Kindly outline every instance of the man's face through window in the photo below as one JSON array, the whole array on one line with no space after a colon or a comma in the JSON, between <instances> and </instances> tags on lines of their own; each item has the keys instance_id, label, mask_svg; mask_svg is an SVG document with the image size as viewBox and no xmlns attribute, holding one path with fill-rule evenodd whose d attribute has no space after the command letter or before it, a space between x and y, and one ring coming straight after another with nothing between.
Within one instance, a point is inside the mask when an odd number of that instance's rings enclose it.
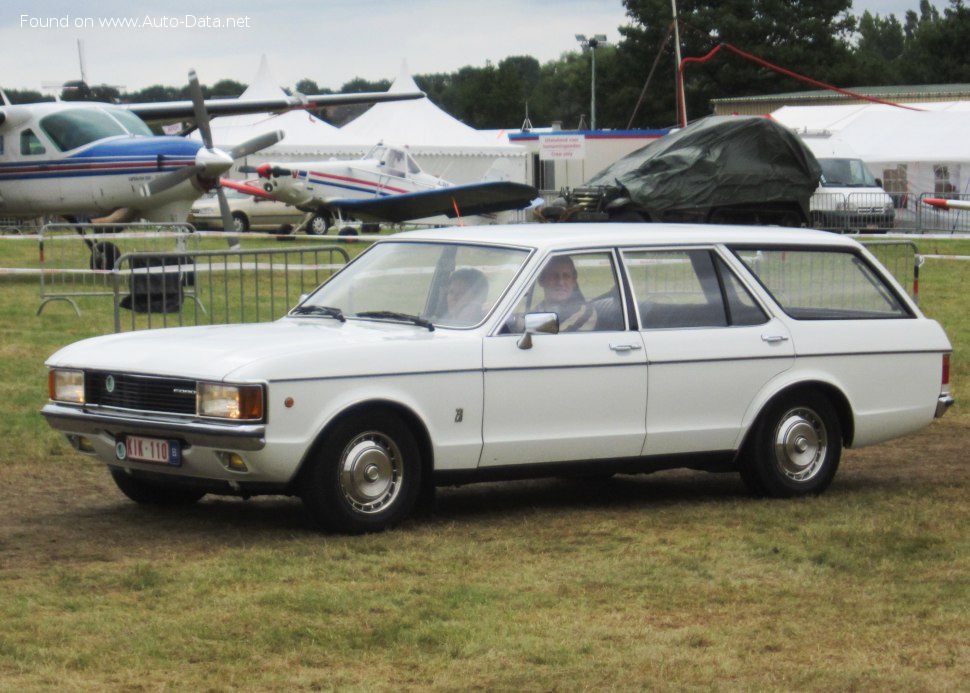
<instances>
[{"instance_id":1,"label":"man's face through window","mask_svg":"<svg viewBox=\"0 0 970 693\"><path fill-rule=\"evenodd\" d=\"M558 258L552 260L542 272L539 282L545 293L546 302L561 303L566 301L572 296L577 284L577 273L573 264L568 258Z\"/></svg>"}]
</instances>

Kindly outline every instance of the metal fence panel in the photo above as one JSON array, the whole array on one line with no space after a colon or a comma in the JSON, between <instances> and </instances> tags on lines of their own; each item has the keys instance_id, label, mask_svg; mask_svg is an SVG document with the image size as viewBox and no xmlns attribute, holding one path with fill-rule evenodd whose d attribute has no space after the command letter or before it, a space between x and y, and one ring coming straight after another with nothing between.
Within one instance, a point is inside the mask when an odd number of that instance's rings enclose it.
<instances>
[{"instance_id":1,"label":"metal fence panel","mask_svg":"<svg viewBox=\"0 0 970 693\"><path fill-rule=\"evenodd\" d=\"M917 304L919 303L919 271L925 260L914 242L903 240L862 240L863 244L889 271L893 276L907 291Z\"/></svg>"},{"instance_id":2,"label":"metal fence panel","mask_svg":"<svg viewBox=\"0 0 970 693\"><path fill-rule=\"evenodd\" d=\"M183 224L128 224L115 226L86 224L48 224L41 228L39 235L40 304L37 311L38 316L52 301L64 301L70 304L77 315L82 314L76 299L85 297L114 295L112 270L117 259L127 252L141 251L190 252L199 248L200 239L191 226Z\"/></svg>"},{"instance_id":3,"label":"metal fence panel","mask_svg":"<svg viewBox=\"0 0 970 693\"><path fill-rule=\"evenodd\" d=\"M293 248L212 250L192 252L143 252L127 253L120 257L112 273L112 294L114 298L114 328L116 332L160 327L269 321L283 316L300 298L324 281L349 260L349 253L340 245L319 245Z\"/></svg>"},{"instance_id":4,"label":"metal fence panel","mask_svg":"<svg viewBox=\"0 0 970 693\"><path fill-rule=\"evenodd\" d=\"M970 201L970 193L948 193L944 194L927 192L917 195L918 205L917 209L918 219L917 228L923 232L970 233L970 210L942 209L926 204L924 200L928 198L943 198L949 200Z\"/></svg>"}]
</instances>

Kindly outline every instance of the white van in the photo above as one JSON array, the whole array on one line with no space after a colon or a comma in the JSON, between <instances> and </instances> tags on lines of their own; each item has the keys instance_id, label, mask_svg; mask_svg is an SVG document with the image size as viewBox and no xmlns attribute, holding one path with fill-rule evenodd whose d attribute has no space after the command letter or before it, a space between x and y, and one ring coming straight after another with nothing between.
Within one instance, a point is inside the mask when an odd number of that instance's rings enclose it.
<instances>
[{"instance_id":1,"label":"white van","mask_svg":"<svg viewBox=\"0 0 970 693\"><path fill-rule=\"evenodd\" d=\"M880 180L875 178L862 159L843 142L826 134L800 134L803 141L815 155L822 168L820 184L810 201L812 224L819 228L848 231L870 229L888 230L894 227L895 212L892 198L883 189Z\"/></svg>"}]
</instances>

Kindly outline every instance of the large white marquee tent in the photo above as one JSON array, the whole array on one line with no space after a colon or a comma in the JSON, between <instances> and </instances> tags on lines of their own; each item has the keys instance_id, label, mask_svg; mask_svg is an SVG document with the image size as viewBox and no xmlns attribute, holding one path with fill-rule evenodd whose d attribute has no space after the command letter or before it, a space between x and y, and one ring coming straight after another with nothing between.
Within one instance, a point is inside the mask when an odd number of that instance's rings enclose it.
<instances>
[{"instance_id":1,"label":"large white marquee tent","mask_svg":"<svg viewBox=\"0 0 970 693\"><path fill-rule=\"evenodd\" d=\"M905 104L913 108L902 108L878 104L835 106L815 106L783 107L770 115L803 136L826 132L852 149L865 161L875 176L882 179L888 192L907 193L914 199L920 194L970 193L970 139L967 135L967 121L970 101Z\"/></svg>"},{"instance_id":2,"label":"large white marquee tent","mask_svg":"<svg viewBox=\"0 0 970 693\"><path fill-rule=\"evenodd\" d=\"M427 172L457 183L477 182L486 176L526 182L528 153L524 147L510 144L505 134L480 132L462 123L443 111L426 98L415 100L375 104L360 116L341 128L336 128L307 112L298 110L276 115L264 114L223 117L212 120L213 139L216 146L229 147L266 132L281 130L286 134L281 142L249 157L237 165L255 166L268 161L279 162L356 158L362 156L379 142L407 146L419 165ZM256 78L242 96L253 98L277 96L283 92L272 76L264 55ZM419 90L403 64L400 73L389 92L407 92Z\"/></svg>"}]
</instances>

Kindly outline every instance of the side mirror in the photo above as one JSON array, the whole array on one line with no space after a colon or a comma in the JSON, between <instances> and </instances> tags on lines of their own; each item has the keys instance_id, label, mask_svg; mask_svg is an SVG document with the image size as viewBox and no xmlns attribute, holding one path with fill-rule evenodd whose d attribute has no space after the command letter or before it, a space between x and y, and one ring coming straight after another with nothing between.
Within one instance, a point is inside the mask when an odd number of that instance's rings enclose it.
<instances>
[{"instance_id":1,"label":"side mirror","mask_svg":"<svg viewBox=\"0 0 970 693\"><path fill-rule=\"evenodd\" d=\"M554 313L531 313L524 316L524 332L521 338L518 340L517 345L520 349L532 349L532 334L559 334L559 323L558 314Z\"/></svg>"}]
</instances>

